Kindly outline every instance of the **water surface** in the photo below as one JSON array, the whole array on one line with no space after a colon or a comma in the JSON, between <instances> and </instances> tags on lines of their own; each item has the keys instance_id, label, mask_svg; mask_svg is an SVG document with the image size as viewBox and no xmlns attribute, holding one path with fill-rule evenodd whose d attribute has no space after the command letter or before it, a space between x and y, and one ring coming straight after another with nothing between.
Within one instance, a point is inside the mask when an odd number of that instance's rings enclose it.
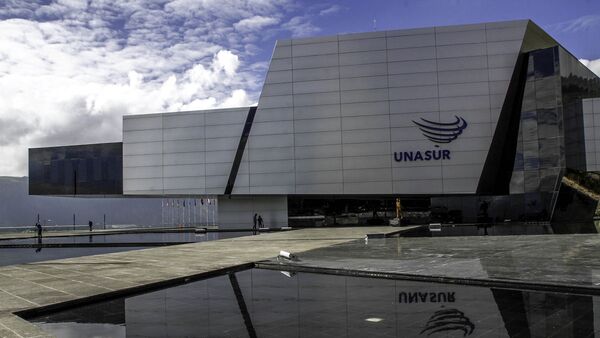
<instances>
[{"instance_id":1,"label":"water surface","mask_svg":"<svg viewBox=\"0 0 600 338\"><path fill-rule=\"evenodd\" d=\"M43 329L56 336L65 337L93 336L100 337L376 337L592 337L600 323L600 304L597 297L557 293L538 292L435 283L303 273L295 274L271 270L253 269L132 297L89 305L31 319Z\"/></svg>"},{"instance_id":2,"label":"water surface","mask_svg":"<svg viewBox=\"0 0 600 338\"><path fill-rule=\"evenodd\" d=\"M0 266L29 263L58 259L69 258L134 250L145 249L150 247L141 245L145 243L188 243L209 241L251 235L251 232L212 232L203 234L185 233L150 233L80 236L58 237L42 237L41 241L37 238L6 240L0 240ZM81 244L81 247L44 247L38 244ZM32 246L27 248L6 248L1 245L15 245L15 244ZM102 243L103 247L94 247L89 244ZM122 247L118 243L129 243L130 246ZM109 246L112 242L116 246ZM139 247L135 244L140 243Z\"/></svg>"}]
</instances>

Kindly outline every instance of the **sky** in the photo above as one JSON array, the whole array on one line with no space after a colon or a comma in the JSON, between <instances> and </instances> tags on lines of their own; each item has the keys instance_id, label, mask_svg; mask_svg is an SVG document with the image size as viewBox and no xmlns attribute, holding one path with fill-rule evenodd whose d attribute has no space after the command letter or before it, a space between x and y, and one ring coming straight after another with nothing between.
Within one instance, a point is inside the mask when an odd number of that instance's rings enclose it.
<instances>
[{"instance_id":1,"label":"sky","mask_svg":"<svg viewBox=\"0 0 600 338\"><path fill-rule=\"evenodd\" d=\"M243 106L253 105L257 101L276 39L370 31L486 22L530 18L548 32L592 70L600 75L600 0L410 0L399 1L369 0L327 1L270 0L0 0L0 176L27 176L27 149L33 147L121 141L122 115Z\"/></svg>"}]
</instances>

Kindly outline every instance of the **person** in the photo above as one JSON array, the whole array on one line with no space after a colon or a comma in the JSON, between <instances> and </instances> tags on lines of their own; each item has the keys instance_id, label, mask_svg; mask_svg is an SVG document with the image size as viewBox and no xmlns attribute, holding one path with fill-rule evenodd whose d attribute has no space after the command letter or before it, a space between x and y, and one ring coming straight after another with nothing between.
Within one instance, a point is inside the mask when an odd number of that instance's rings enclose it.
<instances>
[{"instance_id":1,"label":"person","mask_svg":"<svg viewBox=\"0 0 600 338\"><path fill-rule=\"evenodd\" d=\"M89 228L90 233L92 231L93 223L90 219L88 223L89 227Z\"/></svg>"},{"instance_id":2,"label":"person","mask_svg":"<svg viewBox=\"0 0 600 338\"><path fill-rule=\"evenodd\" d=\"M400 198L396 198L396 217L398 220L400 225L401 225L403 216L402 211L402 207Z\"/></svg>"},{"instance_id":3,"label":"person","mask_svg":"<svg viewBox=\"0 0 600 338\"><path fill-rule=\"evenodd\" d=\"M479 217L479 221L482 222L488 222L489 218L488 214L489 204L487 201L483 200L480 204Z\"/></svg>"},{"instance_id":4,"label":"person","mask_svg":"<svg viewBox=\"0 0 600 338\"><path fill-rule=\"evenodd\" d=\"M42 240L41 233L37 238L37 245L35 246L36 248L35 252L37 253L41 252L42 248Z\"/></svg>"},{"instance_id":5,"label":"person","mask_svg":"<svg viewBox=\"0 0 600 338\"><path fill-rule=\"evenodd\" d=\"M258 216L256 212L253 217L253 230L256 230L257 228L257 216Z\"/></svg>"},{"instance_id":6,"label":"person","mask_svg":"<svg viewBox=\"0 0 600 338\"><path fill-rule=\"evenodd\" d=\"M38 222L40 221L36 222L35 226L37 230L37 236L40 237L42 236L42 227L40 223Z\"/></svg>"},{"instance_id":7,"label":"person","mask_svg":"<svg viewBox=\"0 0 600 338\"><path fill-rule=\"evenodd\" d=\"M264 224L263 223L263 219L261 215L258 215L258 224L259 228L263 228Z\"/></svg>"}]
</instances>

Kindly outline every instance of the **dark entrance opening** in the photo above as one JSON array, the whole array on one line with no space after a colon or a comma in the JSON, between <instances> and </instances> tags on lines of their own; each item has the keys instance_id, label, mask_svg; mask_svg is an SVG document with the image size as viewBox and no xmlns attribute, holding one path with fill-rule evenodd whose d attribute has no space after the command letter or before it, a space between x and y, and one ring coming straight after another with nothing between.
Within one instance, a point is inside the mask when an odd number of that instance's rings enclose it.
<instances>
[{"instance_id":1,"label":"dark entrance opening","mask_svg":"<svg viewBox=\"0 0 600 338\"><path fill-rule=\"evenodd\" d=\"M415 196L408 197L396 196L382 196L378 195L368 196L342 196L330 195L324 196L297 195L288 197L289 224L293 227L328 226L353 226L376 225L389 225L389 220L396 217L396 199L399 198L401 202L404 224L422 224L428 221L430 206L430 198Z\"/></svg>"}]
</instances>

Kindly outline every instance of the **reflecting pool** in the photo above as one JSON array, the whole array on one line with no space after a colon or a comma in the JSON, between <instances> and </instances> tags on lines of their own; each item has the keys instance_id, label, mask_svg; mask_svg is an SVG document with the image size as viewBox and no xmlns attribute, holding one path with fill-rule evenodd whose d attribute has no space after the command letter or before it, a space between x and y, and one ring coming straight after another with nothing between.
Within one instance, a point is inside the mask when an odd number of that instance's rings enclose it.
<instances>
[{"instance_id":1,"label":"reflecting pool","mask_svg":"<svg viewBox=\"0 0 600 338\"><path fill-rule=\"evenodd\" d=\"M397 337L591 337L600 329L600 303L596 297L561 293L554 293L399 280L304 273L293 273L259 269L251 269L140 295L88 305L29 319L51 334L62 337L94 336L99 337Z\"/></svg>"},{"instance_id":2,"label":"reflecting pool","mask_svg":"<svg viewBox=\"0 0 600 338\"><path fill-rule=\"evenodd\" d=\"M80 236L58 237L29 238L23 239L0 240L0 266L29 263L51 260L93 255L135 250L150 248L147 243L188 243L209 241L251 235L251 232L213 232L197 234L181 232L177 233L150 233ZM55 245L70 244L70 247L43 247L47 244ZM13 245L30 246L21 248L9 247ZM128 246L120 246L127 242ZM103 246L93 246L99 244Z\"/></svg>"},{"instance_id":3,"label":"reflecting pool","mask_svg":"<svg viewBox=\"0 0 600 338\"><path fill-rule=\"evenodd\" d=\"M252 232L210 232L204 233L182 232L159 232L155 233L135 233L125 234L99 235L95 234L79 236L51 237L42 237L43 243L127 243L145 243L152 242L156 243L181 242L199 242L231 238L249 235L252 235ZM0 240L0 246L7 244L35 244L39 241L37 237L33 238L20 239Z\"/></svg>"}]
</instances>

